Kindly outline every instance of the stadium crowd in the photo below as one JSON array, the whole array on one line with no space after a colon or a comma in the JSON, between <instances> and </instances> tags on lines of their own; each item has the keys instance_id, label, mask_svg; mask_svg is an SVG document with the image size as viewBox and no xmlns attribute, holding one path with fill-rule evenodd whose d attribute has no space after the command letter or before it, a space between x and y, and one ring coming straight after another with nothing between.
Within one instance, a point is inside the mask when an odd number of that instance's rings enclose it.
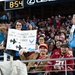
<instances>
[{"instance_id":1,"label":"stadium crowd","mask_svg":"<svg viewBox=\"0 0 75 75\"><path fill-rule=\"evenodd\" d=\"M0 55L3 55L4 51L5 52L13 56L15 61L16 60L18 59L21 60L30 60L45 59L62 58L71 58L75 56L74 51L75 48L71 45L70 47L69 43L68 45L70 32L72 25L74 25L75 23L75 15L73 15L73 17L69 15L68 17L57 15L59 16L53 16L49 18L45 19L38 19L34 17L35 18L31 19L28 17L26 21L24 18L20 20L20 19L15 21L15 23L11 21L9 24L6 22L2 23L1 21L0 28ZM22 49L18 52L19 51L7 50L6 51L6 46L8 31L9 28L21 30L37 30L37 36L36 47L35 51L31 52L27 52L26 50L22 50ZM36 62L30 62L26 63L28 72L28 75L53 75L58 74L65 75L65 61L61 60L62 61L55 60L57 61L52 61ZM68 60L66 60L67 70L66 68L67 72L67 75L73 75L74 71L73 73L74 67L74 60L72 59ZM34 66L35 67L30 67L30 66ZM2 59L2 58L0 59L1 61ZM42 71L47 71L45 72ZM55 66L52 66L53 65ZM39 72L40 71L42 72ZM51 72L52 71L54 72Z\"/></svg>"}]
</instances>

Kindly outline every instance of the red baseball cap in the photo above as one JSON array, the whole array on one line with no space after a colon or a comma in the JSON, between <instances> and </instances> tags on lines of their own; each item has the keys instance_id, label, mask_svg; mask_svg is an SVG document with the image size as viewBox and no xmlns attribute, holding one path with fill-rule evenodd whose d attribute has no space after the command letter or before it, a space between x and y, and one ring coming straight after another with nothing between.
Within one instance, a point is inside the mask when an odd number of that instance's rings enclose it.
<instances>
[{"instance_id":1,"label":"red baseball cap","mask_svg":"<svg viewBox=\"0 0 75 75\"><path fill-rule=\"evenodd\" d=\"M48 48L47 44L41 44L39 47L39 48L44 47L47 49L48 49Z\"/></svg>"}]
</instances>

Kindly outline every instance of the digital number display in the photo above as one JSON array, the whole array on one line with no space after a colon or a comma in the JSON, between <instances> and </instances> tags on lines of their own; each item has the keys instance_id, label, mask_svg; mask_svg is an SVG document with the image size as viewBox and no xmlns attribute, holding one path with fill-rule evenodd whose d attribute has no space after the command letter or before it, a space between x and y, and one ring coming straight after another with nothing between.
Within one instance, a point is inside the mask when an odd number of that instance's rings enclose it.
<instances>
[{"instance_id":1,"label":"digital number display","mask_svg":"<svg viewBox=\"0 0 75 75\"><path fill-rule=\"evenodd\" d=\"M9 10L18 9L24 8L24 0L15 0L13 1L5 1L5 10Z\"/></svg>"}]
</instances>

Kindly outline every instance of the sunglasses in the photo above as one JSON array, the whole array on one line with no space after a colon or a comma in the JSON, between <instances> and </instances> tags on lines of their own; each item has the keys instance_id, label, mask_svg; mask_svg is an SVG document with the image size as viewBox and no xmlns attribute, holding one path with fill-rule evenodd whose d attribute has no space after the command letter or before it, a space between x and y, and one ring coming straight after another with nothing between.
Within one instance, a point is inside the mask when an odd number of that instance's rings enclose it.
<instances>
[{"instance_id":1,"label":"sunglasses","mask_svg":"<svg viewBox=\"0 0 75 75\"><path fill-rule=\"evenodd\" d=\"M23 25L16 24L16 26L21 26Z\"/></svg>"}]
</instances>

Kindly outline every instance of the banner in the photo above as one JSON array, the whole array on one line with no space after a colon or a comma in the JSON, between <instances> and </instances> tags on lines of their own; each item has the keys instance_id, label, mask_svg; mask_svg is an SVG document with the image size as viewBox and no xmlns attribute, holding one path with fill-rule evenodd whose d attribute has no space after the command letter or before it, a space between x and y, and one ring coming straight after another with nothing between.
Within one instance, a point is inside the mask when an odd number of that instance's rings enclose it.
<instances>
[{"instance_id":1,"label":"banner","mask_svg":"<svg viewBox=\"0 0 75 75\"><path fill-rule=\"evenodd\" d=\"M8 31L8 35L7 42L6 49L18 51L22 49L27 49L25 50L31 51L35 50L36 44L36 36L37 30L28 30L22 31L14 29L9 29Z\"/></svg>"},{"instance_id":2,"label":"banner","mask_svg":"<svg viewBox=\"0 0 75 75\"><path fill-rule=\"evenodd\" d=\"M66 3L71 2L75 2L75 0L24 0L24 6L27 7L37 6L48 5L53 4L51 5L61 3L62 4L68 2Z\"/></svg>"}]
</instances>

